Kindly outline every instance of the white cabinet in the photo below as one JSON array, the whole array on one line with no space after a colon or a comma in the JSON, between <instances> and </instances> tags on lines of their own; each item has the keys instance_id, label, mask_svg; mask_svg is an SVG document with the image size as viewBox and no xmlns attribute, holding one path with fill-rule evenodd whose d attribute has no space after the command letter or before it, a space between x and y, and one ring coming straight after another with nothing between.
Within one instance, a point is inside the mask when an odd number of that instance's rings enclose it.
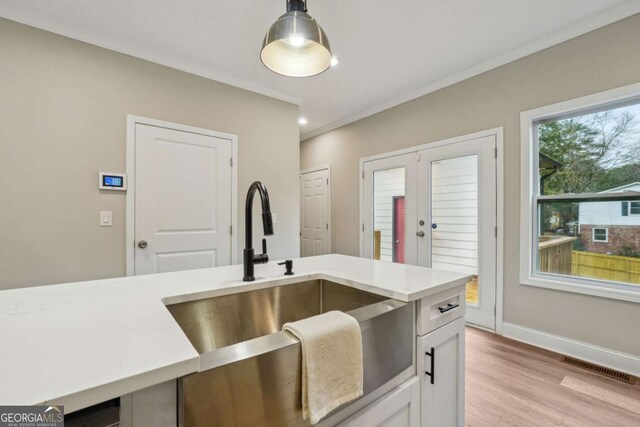
<instances>
[{"instance_id":1,"label":"white cabinet","mask_svg":"<svg viewBox=\"0 0 640 427\"><path fill-rule=\"evenodd\" d=\"M420 427L420 381L418 377L414 377L372 403L340 424L341 427Z\"/></svg>"},{"instance_id":2,"label":"white cabinet","mask_svg":"<svg viewBox=\"0 0 640 427\"><path fill-rule=\"evenodd\" d=\"M421 398L422 404L421 427L464 427L464 337L465 327L464 318L459 318L423 336L418 337L417 349L418 355L417 362L418 374L421 380Z\"/></svg>"}]
</instances>

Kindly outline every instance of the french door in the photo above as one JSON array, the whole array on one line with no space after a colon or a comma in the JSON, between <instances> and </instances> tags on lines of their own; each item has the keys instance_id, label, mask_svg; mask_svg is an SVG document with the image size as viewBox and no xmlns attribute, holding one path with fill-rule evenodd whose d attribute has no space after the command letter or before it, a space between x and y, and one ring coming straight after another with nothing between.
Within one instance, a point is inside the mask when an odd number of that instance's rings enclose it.
<instances>
[{"instance_id":1,"label":"french door","mask_svg":"<svg viewBox=\"0 0 640 427\"><path fill-rule=\"evenodd\" d=\"M472 275L472 280L468 283L466 296L467 308L465 316L467 321L491 329L495 328L496 258L496 177L495 136L488 136L419 151L418 202L418 265L444 270L466 273Z\"/></svg>"},{"instance_id":2,"label":"french door","mask_svg":"<svg viewBox=\"0 0 640 427\"><path fill-rule=\"evenodd\" d=\"M467 322L494 329L495 323L496 261L496 181L495 136L491 135L423 149L414 152L363 162L363 256L387 261L398 262L469 274L472 278L467 285Z\"/></svg>"}]
</instances>

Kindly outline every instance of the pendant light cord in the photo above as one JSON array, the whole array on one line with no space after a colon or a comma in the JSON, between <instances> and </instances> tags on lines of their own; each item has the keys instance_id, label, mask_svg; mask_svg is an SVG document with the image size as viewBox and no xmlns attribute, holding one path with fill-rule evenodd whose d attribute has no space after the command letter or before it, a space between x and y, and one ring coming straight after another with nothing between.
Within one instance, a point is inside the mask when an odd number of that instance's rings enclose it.
<instances>
[{"instance_id":1,"label":"pendant light cord","mask_svg":"<svg viewBox=\"0 0 640 427\"><path fill-rule=\"evenodd\" d=\"M307 13L307 1L305 0L286 0L286 8L287 12L297 11L301 11Z\"/></svg>"}]
</instances>

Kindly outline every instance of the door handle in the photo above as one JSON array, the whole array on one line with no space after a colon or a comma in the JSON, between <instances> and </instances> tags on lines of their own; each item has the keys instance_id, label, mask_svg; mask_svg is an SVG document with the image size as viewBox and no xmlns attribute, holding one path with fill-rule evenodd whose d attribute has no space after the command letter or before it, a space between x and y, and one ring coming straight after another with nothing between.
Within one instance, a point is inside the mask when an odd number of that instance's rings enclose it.
<instances>
[{"instance_id":1,"label":"door handle","mask_svg":"<svg viewBox=\"0 0 640 427\"><path fill-rule=\"evenodd\" d=\"M429 352L425 352L426 356L430 356L430 372L425 371L425 374L430 377L430 383L434 385L435 377L435 348L431 347Z\"/></svg>"},{"instance_id":2,"label":"door handle","mask_svg":"<svg viewBox=\"0 0 640 427\"><path fill-rule=\"evenodd\" d=\"M142 240L138 242L138 247L142 249L143 249L147 248L148 244L148 242L144 240Z\"/></svg>"},{"instance_id":3,"label":"door handle","mask_svg":"<svg viewBox=\"0 0 640 427\"><path fill-rule=\"evenodd\" d=\"M440 312L441 313L445 313L449 311L459 307L459 304L455 303L457 304L448 303L447 306L443 307L438 307L438 309Z\"/></svg>"},{"instance_id":4,"label":"door handle","mask_svg":"<svg viewBox=\"0 0 640 427\"><path fill-rule=\"evenodd\" d=\"M416 231L416 235L419 237L425 237L425 232L423 231L418 231L417 233Z\"/></svg>"}]
</instances>

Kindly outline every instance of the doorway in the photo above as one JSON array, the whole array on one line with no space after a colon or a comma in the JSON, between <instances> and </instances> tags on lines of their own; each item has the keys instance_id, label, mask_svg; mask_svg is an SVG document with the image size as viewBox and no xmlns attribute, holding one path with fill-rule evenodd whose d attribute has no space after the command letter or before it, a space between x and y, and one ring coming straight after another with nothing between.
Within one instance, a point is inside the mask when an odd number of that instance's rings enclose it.
<instances>
[{"instance_id":1,"label":"doorway","mask_svg":"<svg viewBox=\"0 0 640 427\"><path fill-rule=\"evenodd\" d=\"M362 233L361 255L379 260L417 265L469 274L472 278L467 285L466 322L490 329L496 329L497 260L498 254L497 236L498 211L497 204L497 133L483 133L432 144L362 160L362 193L361 197Z\"/></svg>"},{"instance_id":2,"label":"doorway","mask_svg":"<svg viewBox=\"0 0 640 427\"><path fill-rule=\"evenodd\" d=\"M300 178L300 192L301 214L300 249L301 257L322 255L331 253L330 218L330 166L327 165L301 171Z\"/></svg>"},{"instance_id":3,"label":"doorway","mask_svg":"<svg viewBox=\"0 0 640 427\"><path fill-rule=\"evenodd\" d=\"M233 232L236 213L236 178L234 164L236 136L149 119L129 116L127 148L127 168L129 183L127 198L127 275L136 275L221 266L233 263L236 250Z\"/></svg>"}]
</instances>

